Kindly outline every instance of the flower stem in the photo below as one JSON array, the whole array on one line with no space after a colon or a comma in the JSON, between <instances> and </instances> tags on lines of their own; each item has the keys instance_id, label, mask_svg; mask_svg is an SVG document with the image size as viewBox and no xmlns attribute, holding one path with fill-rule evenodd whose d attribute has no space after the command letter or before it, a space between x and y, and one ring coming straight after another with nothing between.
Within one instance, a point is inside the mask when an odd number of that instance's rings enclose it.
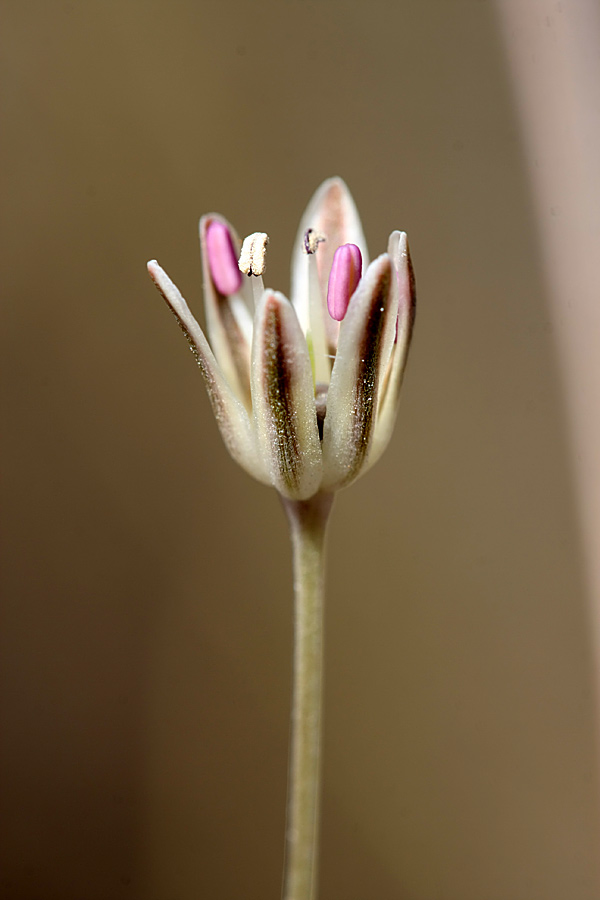
<instances>
[{"instance_id":1,"label":"flower stem","mask_svg":"<svg viewBox=\"0 0 600 900\"><path fill-rule=\"evenodd\" d=\"M283 500L290 526L293 554L295 615L292 711L283 900L316 900L317 852L319 811L323 641L324 554L328 519L333 501L333 494L318 494L306 501Z\"/></svg>"}]
</instances>

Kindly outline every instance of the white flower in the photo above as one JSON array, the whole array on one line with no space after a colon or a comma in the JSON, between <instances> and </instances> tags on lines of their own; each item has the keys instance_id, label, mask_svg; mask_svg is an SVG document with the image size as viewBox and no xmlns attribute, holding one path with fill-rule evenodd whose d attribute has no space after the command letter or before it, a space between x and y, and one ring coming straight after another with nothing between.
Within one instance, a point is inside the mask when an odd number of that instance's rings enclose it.
<instances>
[{"instance_id":1,"label":"white flower","mask_svg":"<svg viewBox=\"0 0 600 900\"><path fill-rule=\"evenodd\" d=\"M334 177L319 187L302 218L293 253L291 302L281 293L262 287L267 235L255 234L245 240L239 269L240 242L232 226L216 213L202 217L200 226L208 341L181 294L155 260L148 264L149 273L175 315L202 372L216 418L228 451L246 471L290 499L305 500L320 491L331 492L352 482L378 459L391 437L414 318L415 294L406 233L393 231L386 251L369 265L367 249L357 209L343 180Z\"/></svg>"}]
</instances>

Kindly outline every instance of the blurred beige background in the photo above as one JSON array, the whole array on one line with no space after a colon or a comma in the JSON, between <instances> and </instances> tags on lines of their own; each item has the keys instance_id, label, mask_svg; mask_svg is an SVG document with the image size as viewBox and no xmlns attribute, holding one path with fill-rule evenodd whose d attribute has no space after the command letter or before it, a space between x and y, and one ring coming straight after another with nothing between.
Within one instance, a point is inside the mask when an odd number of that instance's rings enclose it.
<instances>
[{"instance_id":1,"label":"blurred beige background","mask_svg":"<svg viewBox=\"0 0 600 900\"><path fill-rule=\"evenodd\" d=\"M216 2L7 2L2 10L2 196L4 440L0 897L4 900L191 900L197 898L264 900L280 896L290 686L291 592L289 543L277 497L236 468L221 444L200 379L184 341L145 273L145 260L157 256L198 312L202 305L196 220L205 211L220 210L244 233L265 229L271 236L268 283L287 291L291 244L303 207L322 178L339 173L353 190L373 254L396 226L409 231L419 291L417 326L396 435L383 461L337 500L330 539L321 900L597 900L599 828L593 657L556 340L540 270L525 156L497 23L489 3L463 0Z\"/></svg>"}]
</instances>

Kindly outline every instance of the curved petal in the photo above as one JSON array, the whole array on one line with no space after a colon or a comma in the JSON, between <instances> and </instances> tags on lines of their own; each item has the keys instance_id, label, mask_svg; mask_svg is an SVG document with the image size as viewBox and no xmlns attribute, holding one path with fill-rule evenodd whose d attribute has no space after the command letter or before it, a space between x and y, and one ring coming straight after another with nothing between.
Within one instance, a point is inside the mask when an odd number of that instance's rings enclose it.
<instances>
[{"instance_id":1,"label":"curved petal","mask_svg":"<svg viewBox=\"0 0 600 900\"><path fill-rule=\"evenodd\" d=\"M322 472L322 458L317 423L315 399L311 368L307 345L295 312L288 300L281 294L267 290L258 305L255 318L252 358L252 398L258 444L272 483L283 496L295 499L306 499L318 491Z\"/></svg>"},{"instance_id":2,"label":"curved petal","mask_svg":"<svg viewBox=\"0 0 600 900\"><path fill-rule=\"evenodd\" d=\"M396 272L399 288L399 304L396 337L386 375L378 411L372 448L366 468L370 468L381 456L388 444L392 434L396 418L401 387L414 325L416 310L416 290L414 273L410 257L407 234L396 231L390 235L388 250Z\"/></svg>"},{"instance_id":3,"label":"curved petal","mask_svg":"<svg viewBox=\"0 0 600 900\"><path fill-rule=\"evenodd\" d=\"M154 260L148 263L149 274L173 313L186 338L203 376L209 397L222 437L232 457L252 476L265 483L271 483L257 449L256 438L253 427L243 406L234 395L201 329L180 292L157 262Z\"/></svg>"},{"instance_id":4,"label":"curved petal","mask_svg":"<svg viewBox=\"0 0 600 900\"><path fill-rule=\"evenodd\" d=\"M242 299L247 280L243 280L241 290L231 295L222 294L217 287L211 273L207 249L207 230L212 222L219 222L229 230L238 257L241 247L241 242L235 230L225 218L215 213L202 216L199 225L207 332L216 358L234 391L249 411L251 406L250 389L251 317L247 305L247 298Z\"/></svg>"},{"instance_id":5,"label":"curved petal","mask_svg":"<svg viewBox=\"0 0 600 900\"><path fill-rule=\"evenodd\" d=\"M319 248L316 254L318 277L329 345L335 349L339 326L327 313L326 303L328 279L335 251L341 244L348 243L356 244L361 251L364 268L368 266L368 251L358 211L348 188L341 178L335 177L327 180L320 186L310 201L301 219L292 255L291 292L292 302L296 310L305 333L309 332L309 273L305 263L303 246L305 233L310 227L324 234L327 239Z\"/></svg>"},{"instance_id":6,"label":"curved petal","mask_svg":"<svg viewBox=\"0 0 600 900\"><path fill-rule=\"evenodd\" d=\"M346 486L358 476L367 459L373 438L378 398L382 380L388 364L394 339L398 305L398 291L392 263L387 253L376 259L370 266L350 302L347 314L341 326L338 348L328 393L323 435L324 479L322 487L326 490Z\"/></svg>"}]
</instances>

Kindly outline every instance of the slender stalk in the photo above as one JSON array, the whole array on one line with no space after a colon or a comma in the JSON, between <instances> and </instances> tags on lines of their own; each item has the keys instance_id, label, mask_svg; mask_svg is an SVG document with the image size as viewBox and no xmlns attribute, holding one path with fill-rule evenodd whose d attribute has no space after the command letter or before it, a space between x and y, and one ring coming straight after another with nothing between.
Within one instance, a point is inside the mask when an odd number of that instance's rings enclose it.
<instances>
[{"instance_id":1,"label":"slender stalk","mask_svg":"<svg viewBox=\"0 0 600 900\"><path fill-rule=\"evenodd\" d=\"M290 526L293 555L295 610L292 710L283 900L316 900L318 824L319 817L323 639L324 556L327 525L334 494L319 494L306 501L283 500Z\"/></svg>"}]
</instances>

